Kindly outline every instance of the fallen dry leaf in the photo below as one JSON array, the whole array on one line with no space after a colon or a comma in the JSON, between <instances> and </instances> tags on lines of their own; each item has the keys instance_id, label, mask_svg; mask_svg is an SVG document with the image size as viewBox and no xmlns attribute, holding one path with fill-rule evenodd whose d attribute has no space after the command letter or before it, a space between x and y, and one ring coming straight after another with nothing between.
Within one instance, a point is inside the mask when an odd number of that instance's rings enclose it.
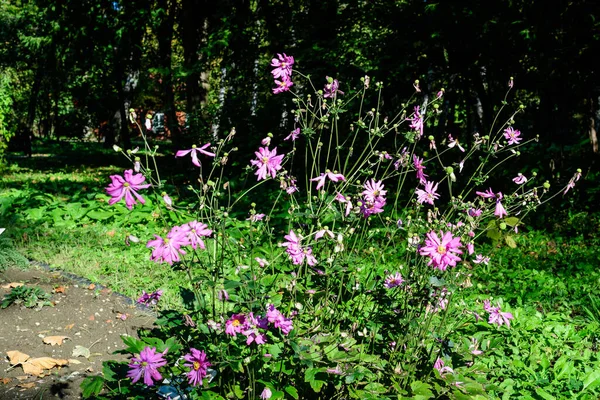
<instances>
[{"instance_id":1,"label":"fallen dry leaf","mask_svg":"<svg viewBox=\"0 0 600 400\"><path fill-rule=\"evenodd\" d=\"M71 324L70 324L66 326L65 325L65 330L69 330L73 328L75 324L73 323Z\"/></svg>"},{"instance_id":2,"label":"fallen dry leaf","mask_svg":"<svg viewBox=\"0 0 600 400\"><path fill-rule=\"evenodd\" d=\"M88 290L94 290L96 287L96 285L92 283L92 285L91 283L88 287Z\"/></svg>"},{"instance_id":3,"label":"fallen dry leaf","mask_svg":"<svg viewBox=\"0 0 600 400\"><path fill-rule=\"evenodd\" d=\"M53 346L56 345L62 345L64 340L69 338L66 336L48 336L43 338L43 342L46 344L49 344Z\"/></svg>"},{"instance_id":4,"label":"fallen dry leaf","mask_svg":"<svg viewBox=\"0 0 600 400\"><path fill-rule=\"evenodd\" d=\"M11 289L17 287L23 286L24 284L25 283L17 282L12 282L2 286L2 288L7 289Z\"/></svg>"},{"instance_id":5,"label":"fallen dry leaf","mask_svg":"<svg viewBox=\"0 0 600 400\"><path fill-rule=\"evenodd\" d=\"M19 381L23 381L26 380L30 378L29 376L18 376L16 377Z\"/></svg>"},{"instance_id":6,"label":"fallen dry leaf","mask_svg":"<svg viewBox=\"0 0 600 400\"><path fill-rule=\"evenodd\" d=\"M30 356L19 351L7 351L6 353L8 356L11 365L15 365L20 364L26 361L30 358Z\"/></svg>"},{"instance_id":7,"label":"fallen dry leaf","mask_svg":"<svg viewBox=\"0 0 600 400\"><path fill-rule=\"evenodd\" d=\"M90 315L90 317L88 317L88 320L93 321L95 320L95 316L94 315Z\"/></svg>"},{"instance_id":8,"label":"fallen dry leaf","mask_svg":"<svg viewBox=\"0 0 600 400\"><path fill-rule=\"evenodd\" d=\"M27 383L21 383L16 386L21 387L26 389L33 388L35 386L35 382L29 382Z\"/></svg>"},{"instance_id":9,"label":"fallen dry leaf","mask_svg":"<svg viewBox=\"0 0 600 400\"><path fill-rule=\"evenodd\" d=\"M81 364L81 361L74 359L68 359L69 364Z\"/></svg>"},{"instance_id":10,"label":"fallen dry leaf","mask_svg":"<svg viewBox=\"0 0 600 400\"><path fill-rule=\"evenodd\" d=\"M0 380L0 384L1 383L5 385L11 382L13 380L10 378L1 378Z\"/></svg>"},{"instance_id":11,"label":"fallen dry leaf","mask_svg":"<svg viewBox=\"0 0 600 400\"><path fill-rule=\"evenodd\" d=\"M112 291L110 288L105 288L103 289L102 289L100 293L103 295L107 295L113 292Z\"/></svg>"},{"instance_id":12,"label":"fallen dry leaf","mask_svg":"<svg viewBox=\"0 0 600 400\"><path fill-rule=\"evenodd\" d=\"M39 358L31 359L26 362L22 364L23 370L25 373L38 376L42 375L44 369L51 369L57 366L63 366L68 364L68 360L62 359L56 359L49 357L41 357Z\"/></svg>"},{"instance_id":13,"label":"fallen dry leaf","mask_svg":"<svg viewBox=\"0 0 600 400\"><path fill-rule=\"evenodd\" d=\"M66 287L62 286L57 286L59 287L54 288L54 293L65 293Z\"/></svg>"}]
</instances>

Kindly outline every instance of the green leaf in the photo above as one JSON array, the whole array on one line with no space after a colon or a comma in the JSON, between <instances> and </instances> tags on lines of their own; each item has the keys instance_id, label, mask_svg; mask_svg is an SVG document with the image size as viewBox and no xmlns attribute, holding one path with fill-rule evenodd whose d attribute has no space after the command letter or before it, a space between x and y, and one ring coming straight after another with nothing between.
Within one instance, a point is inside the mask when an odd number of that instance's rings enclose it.
<instances>
[{"instance_id":1,"label":"green leaf","mask_svg":"<svg viewBox=\"0 0 600 400\"><path fill-rule=\"evenodd\" d=\"M516 248L517 246L517 245L513 237L511 236L506 236L505 239L506 244L511 248Z\"/></svg>"},{"instance_id":2,"label":"green leaf","mask_svg":"<svg viewBox=\"0 0 600 400\"><path fill-rule=\"evenodd\" d=\"M420 381L416 381L411 384L412 393L414 394L414 399L423 400L429 399L433 397L433 393L430 388L432 387L428 384Z\"/></svg>"},{"instance_id":3,"label":"green leaf","mask_svg":"<svg viewBox=\"0 0 600 400\"><path fill-rule=\"evenodd\" d=\"M589 389L590 390L594 389L596 387L600 384L600 370L596 370L589 373L585 379L584 378L583 385L583 390Z\"/></svg>"},{"instance_id":4,"label":"green leaf","mask_svg":"<svg viewBox=\"0 0 600 400\"><path fill-rule=\"evenodd\" d=\"M317 378L316 376L317 374L326 370L325 368L308 368L305 372L305 382L306 382L310 384L312 389L316 392L320 392L321 389L326 382Z\"/></svg>"},{"instance_id":5,"label":"green leaf","mask_svg":"<svg viewBox=\"0 0 600 400\"><path fill-rule=\"evenodd\" d=\"M104 379L100 376L87 376L82 382L80 386L82 392L83 398L88 398L99 395L103 388L104 384Z\"/></svg>"},{"instance_id":6,"label":"green leaf","mask_svg":"<svg viewBox=\"0 0 600 400\"><path fill-rule=\"evenodd\" d=\"M122 335L121 337L124 343L127 347L124 351L136 354L134 353L139 353L143 350L146 345L145 343L131 336Z\"/></svg>"},{"instance_id":7,"label":"green leaf","mask_svg":"<svg viewBox=\"0 0 600 400\"><path fill-rule=\"evenodd\" d=\"M504 221L506 224L512 227L516 226L519 222L519 218L515 217L507 217L509 218L505 218Z\"/></svg>"},{"instance_id":8,"label":"green leaf","mask_svg":"<svg viewBox=\"0 0 600 400\"><path fill-rule=\"evenodd\" d=\"M299 399L299 397L297 389L294 387L289 385L284 388L285 392L286 392L295 399Z\"/></svg>"},{"instance_id":9,"label":"green leaf","mask_svg":"<svg viewBox=\"0 0 600 400\"><path fill-rule=\"evenodd\" d=\"M536 388L536 393L541 397L546 400L555 400L556 398L552 395L547 392L540 387Z\"/></svg>"},{"instance_id":10,"label":"green leaf","mask_svg":"<svg viewBox=\"0 0 600 400\"><path fill-rule=\"evenodd\" d=\"M113 213L108 211L96 210L92 210L87 213L87 217L91 219L98 220L105 220L113 216Z\"/></svg>"}]
</instances>

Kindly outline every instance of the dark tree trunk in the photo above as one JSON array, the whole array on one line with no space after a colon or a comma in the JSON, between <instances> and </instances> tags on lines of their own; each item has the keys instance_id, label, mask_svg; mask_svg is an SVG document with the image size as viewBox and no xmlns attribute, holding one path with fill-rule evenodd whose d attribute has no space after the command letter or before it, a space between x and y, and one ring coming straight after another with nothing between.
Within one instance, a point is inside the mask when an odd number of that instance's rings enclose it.
<instances>
[{"instance_id":1,"label":"dark tree trunk","mask_svg":"<svg viewBox=\"0 0 600 400\"><path fill-rule=\"evenodd\" d=\"M181 139L181 133L176 115L175 104L175 98L173 89L172 72L172 41L175 16L177 4L177 0L158 0L157 4L160 11L160 20L157 31L158 40L159 60L162 71L162 88L164 112L167 118L167 126L171 134L174 148L180 147Z\"/></svg>"}]
</instances>

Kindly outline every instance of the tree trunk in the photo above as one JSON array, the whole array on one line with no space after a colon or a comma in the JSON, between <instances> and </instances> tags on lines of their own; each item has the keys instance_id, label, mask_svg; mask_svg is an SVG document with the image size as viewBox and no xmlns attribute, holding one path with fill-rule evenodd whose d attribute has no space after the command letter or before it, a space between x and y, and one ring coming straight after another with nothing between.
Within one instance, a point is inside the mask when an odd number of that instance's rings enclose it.
<instances>
[{"instance_id":1,"label":"tree trunk","mask_svg":"<svg viewBox=\"0 0 600 400\"><path fill-rule=\"evenodd\" d=\"M161 19L158 26L157 33L158 38L159 58L161 64L163 101L164 112L167 118L167 126L170 132L174 147L179 148L181 141L181 134L176 116L175 101L172 78L172 40L174 28L174 22L177 4L177 0L157 0L158 8L163 11L160 14Z\"/></svg>"}]
</instances>

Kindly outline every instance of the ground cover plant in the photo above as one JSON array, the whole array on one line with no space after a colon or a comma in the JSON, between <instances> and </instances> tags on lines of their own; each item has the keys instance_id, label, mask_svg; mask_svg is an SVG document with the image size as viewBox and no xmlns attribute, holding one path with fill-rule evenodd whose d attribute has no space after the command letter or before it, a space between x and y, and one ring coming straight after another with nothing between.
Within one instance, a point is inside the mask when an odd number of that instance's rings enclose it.
<instances>
[{"instance_id":1,"label":"ground cover plant","mask_svg":"<svg viewBox=\"0 0 600 400\"><path fill-rule=\"evenodd\" d=\"M527 370L540 379L527 386L522 374L509 378L492 368L525 369L526 363L513 356L534 334L514 335L515 325L527 332L543 318L529 309L514 308L500 297L471 293L473 271L494 262L484 251L503 244L514 250L522 217L552 196L572 190L582 173L578 171L565 187L550 194L551 183L520 174L504 185L504 193L487 185L490 173L510 159L518 156L526 142L514 123L519 107L487 135L476 135L470 147L452 138L425 137L426 127L436 124L436 103L445 93L440 89L432 101L391 116L380 115L378 108L362 109L365 96L372 90L379 96L383 86L365 77L359 90L342 92L337 80L327 77L321 91L302 75L292 81L293 58L282 53L272 60L276 96L300 87L294 98L297 128L285 135L265 135L247 170L256 177L256 184L245 186L224 172L235 150L235 129L222 141L175 152L174 157L186 157L196 167L199 182L186 188L196 196L193 202L182 202L165 186L154 157L157 149L146 143L143 148L122 153L132 164L122 173L111 175L108 203L130 213L151 203L164 225L143 239L132 235L133 241L149 248L151 261L170 265L189 279L192 298L185 313L169 311L158 321L160 328L138 339L123 338L132 357L129 364L107 364L102 377L89 378L82 386L86 395L146 397L154 392L197 398L336 398L437 397L470 398L513 395L552 397L551 390L593 395L600 378L593 370L596 361L589 351L576 375L568 353L553 364L541 348L530 347L529 364L541 364L541 371ZM138 301L154 305L162 298L163 290L145 291ZM355 99L359 107L348 126L341 122ZM346 127L354 133L341 142L337 131ZM563 326L561 317L548 329L554 336ZM570 334L586 338L597 328L592 324L583 335L573 329ZM262 191L262 203L250 202L257 187ZM491 240L492 248L479 244L484 236ZM551 382L552 390L539 386ZM518 346L504 346L509 339Z\"/></svg>"}]
</instances>

